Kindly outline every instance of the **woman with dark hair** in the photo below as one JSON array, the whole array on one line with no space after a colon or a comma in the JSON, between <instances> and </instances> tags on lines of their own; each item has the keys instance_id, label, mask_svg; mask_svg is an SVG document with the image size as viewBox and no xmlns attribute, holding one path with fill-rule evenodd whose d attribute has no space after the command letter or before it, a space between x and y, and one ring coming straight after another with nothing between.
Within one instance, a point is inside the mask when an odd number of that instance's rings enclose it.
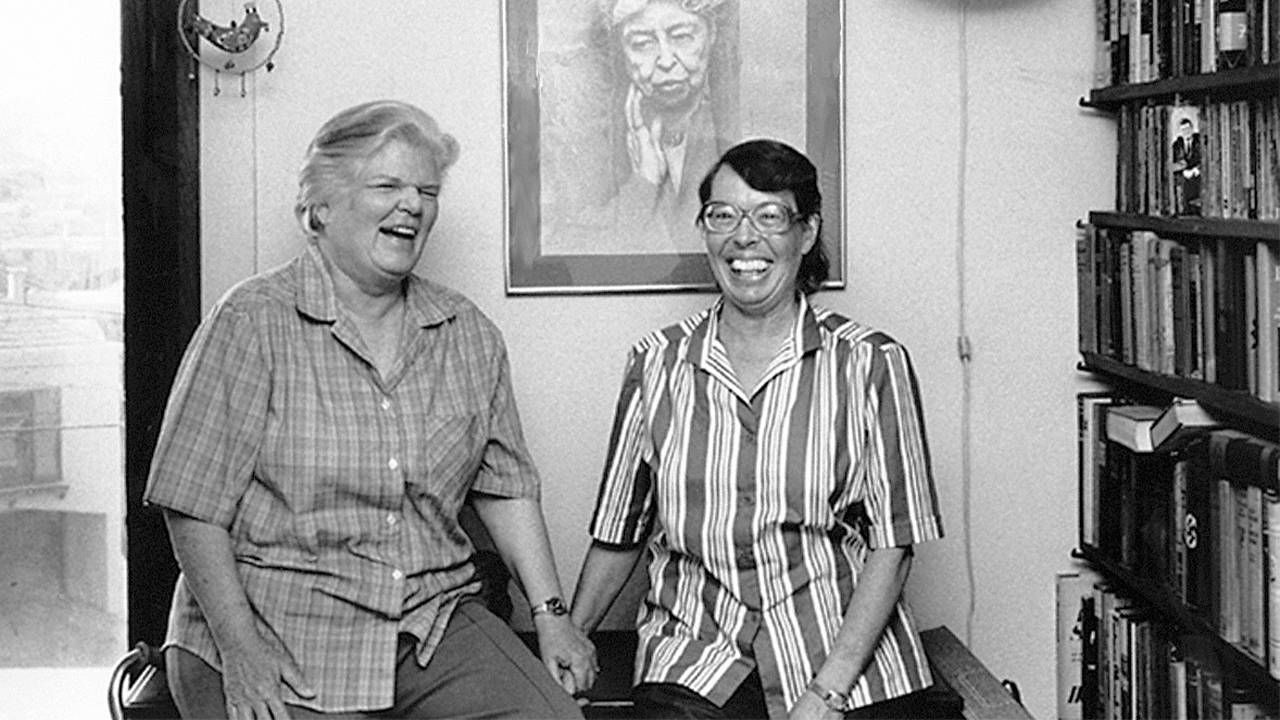
<instances>
[{"instance_id":1,"label":"woman with dark hair","mask_svg":"<svg viewBox=\"0 0 1280 720\"><path fill-rule=\"evenodd\" d=\"M715 163L699 187L702 207L697 220L721 295L713 307L644 338L631 349L610 439L608 456L590 529L592 540L575 592L572 617L587 633L597 627L644 550L648 551L649 588L639 611L635 699L641 717L771 718L908 717L913 693L932 684L927 662L902 590L911 564L912 544L942 536L914 371L904 347L882 333L808 302L828 274L820 239L821 201L815 166L794 148L768 139L735 145Z\"/></svg>"}]
</instances>

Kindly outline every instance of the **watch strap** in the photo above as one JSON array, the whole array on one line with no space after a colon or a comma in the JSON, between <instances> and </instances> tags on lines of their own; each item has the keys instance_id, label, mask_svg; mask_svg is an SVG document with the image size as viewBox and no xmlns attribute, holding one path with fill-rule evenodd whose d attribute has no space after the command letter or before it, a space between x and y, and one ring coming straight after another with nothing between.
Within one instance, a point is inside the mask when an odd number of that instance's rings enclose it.
<instances>
[{"instance_id":1,"label":"watch strap","mask_svg":"<svg viewBox=\"0 0 1280 720\"><path fill-rule=\"evenodd\" d=\"M566 615L570 612L562 598L556 596L548 599L531 608L531 615L536 616L542 614L548 614L558 616Z\"/></svg>"},{"instance_id":2,"label":"watch strap","mask_svg":"<svg viewBox=\"0 0 1280 720\"><path fill-rule=\"evenodd\" d=\"M808 685L807 690L812 693L820 699L828 709L839 712L843 712L846 708L848 703L848 696L845 694L826 687L820 683L814 678Z\"/></svg>"}]
</instances>

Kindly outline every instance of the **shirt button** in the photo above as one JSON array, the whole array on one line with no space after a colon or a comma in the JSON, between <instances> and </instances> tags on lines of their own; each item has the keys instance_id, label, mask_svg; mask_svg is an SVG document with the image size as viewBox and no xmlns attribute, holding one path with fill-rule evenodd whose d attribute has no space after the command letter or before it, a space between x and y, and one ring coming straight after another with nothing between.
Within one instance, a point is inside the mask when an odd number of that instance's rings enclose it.
<instances>
[{"instance_id":1,"label":"shirt button","mask_svg":"<svg viewBox=\"0 0 1280 720\"><path fill-rule=\"evenodd\" d=\"M396 470L400 467L397 459L393 457L388 461L388 467L392 470Z\"/></svg>"},{"instance_id":2,"label":"shirt button","mask_svg":"<svg viewBox=\"0 0 1280 720\"><path fill-rule=\"evenodd\" d=\"M398 581L403 580L404 576L403 572L399 569L393 569L392 576L394 580Z\"/></svg>"},{"instance_id":3,"label":"shirt button","mask_svg":"<svg viewBox=\"0 0 1280 720\"><path fill-rule=\"evenodd\" d=\"M754 498L749 494L739 494L739 500L740 504L745 505L752 505L754 502Z\"/></svg>"},{"instance_id":4,"label":"shirt button","mask_svg":"<svg viewBox=\"0 0 1280 720\"><path fill-rule=\"evenodd\" d=\"M387 398L383 398L380 403L380 407L385 411L390 410L392 405L391 401Z\"/></svg>"},{"instance_id":5,"label":"shirt button","mask_svg":"<svg viewBox=\"0 0 1280 720\"><path fill-rule=\"evenodd\" d=\"M386 522L389 526L393 526L397 523L398 519L395 514L388 514L386 517Z\"/></svg>"}]
</instances>

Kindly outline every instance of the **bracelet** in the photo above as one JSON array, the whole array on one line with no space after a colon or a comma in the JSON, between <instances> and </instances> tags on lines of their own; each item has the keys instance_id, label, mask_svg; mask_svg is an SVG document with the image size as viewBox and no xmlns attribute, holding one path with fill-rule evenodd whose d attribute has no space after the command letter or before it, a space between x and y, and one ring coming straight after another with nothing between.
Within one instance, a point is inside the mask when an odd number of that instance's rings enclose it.
<instances>
[{"instance_id":1,"label":"bracelet","mask_svg":"<svg viewBox=\"0 0 1280 720\"><path fill-rule=\"evenodd\" d=\"M561 616L569 614L569 609L560 597L554 596L531 608L531 616L535 617L540 614L549 614L555 616Z\"/></svg>"},{"instance_id":2,"label":"bracelet","mask_svg":"<svg viewBox=\"0 0 1280 720\"><path fill-rule=\"evenodd\" d=\"M815 679L811 680L806 689L820 699L828 709L838 712L843 712L847 706L848 700L847 695L825 687Z\"/></svg>"}]
</instances>

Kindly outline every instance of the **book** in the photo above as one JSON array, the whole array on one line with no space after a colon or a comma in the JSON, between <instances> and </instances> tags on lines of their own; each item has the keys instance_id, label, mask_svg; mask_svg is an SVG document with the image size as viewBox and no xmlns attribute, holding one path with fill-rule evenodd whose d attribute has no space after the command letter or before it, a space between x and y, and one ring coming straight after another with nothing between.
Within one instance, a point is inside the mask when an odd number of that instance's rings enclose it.
<instances>
[{"instance_id":1,"label":"book","mask_svg":"<svg viewBox=\"0 0 1280 720\"><path fill-rule=\"evenodd\" d=\"M1104 477L1106 456L1105 451L1106 437L1105 432L1106 410L1115 400L1114 396L1105 392L1086 392L1077 394L1078 449L1079 507L1079 542L1083 545L1098 547L1099 500L1100 487Z\"/></svg>"},{"instance_id":2,"label":"book","mask_svg":"<svg viewBox=\"0 0 1280 720\"><path fill-rule=\"evenodd\" d=\"M1280 298L1275 295L1280 286L1280 270L1277 266L1276 257L1270 242L1258 241L1256 245L1256 257L1255 261L1257 306L1255 323L1257 347L1257 397L1267 401L1280 399Z\"/></svg>"},{"instance_id":3,"label":"book","mask_svg":"<svg viewBox=\"0 0 1280 720\"><path fill-rule=\"evenodd\" d=\"M1275 489L1271 488L1264 493L1264 552L1267 564L1267 579L1266 583L1267 603L1266 625L1267 629L1267 667L1271 677L1280 680L1280 496Z\"/></svg>"},{"instance_id":4,"label":"book","mask_svg":"<svg viewBox=\"0 0 1280 720\"><path fill-rule=\"evenodd\" d=\"M1183 522L1183 540L1185 555L1185 602L1194 608L1197 614L1208 622L1217 622L1213 612L1213 600L1215 585L1216 551L1214 547L1216 532L1212 525L1211 504L1216 492L1211 492L1212 484L1208 463L1208 436L1203 436L1192 440L1181 454L1186 475L1185 515Z\"/></svg>"},{"instance_id":5,"label":"book","mask_svg":"<svg viewBox=\"0 0 1280 720\"><path fill-rule=\"evenodd\" d=\"M1161 238L1155 242L1155 251L1152 257L1153 268L1151 272L1152 288L1152 307L1154 314L1155 345L1153 355L1154 369L1162 374L1171 375L1176 374L1175 307L1175 296L1173 272L1174 263L1172 258L1178 243L1172 240Z\"/></svg>"},{"instance_id":6,"label":"book","mask_svg":"<svg viewBox=\"0 0 1280 720\"><path fill-rule=\"evenodd\" d=\"M1217 427L1220 423L1194 399L1177 398L1162 411L1152 424L1150 434L1153 447L1167 450L1188 439L1194 432L1207 428Z\"/></svg>"},{"instance_id":7,"label":"book","mask_svg":"<svg viewBox=\"0 0 1280 720\"><path fill-rule=\"evenodd\" d=\"M1094 252L1096 243L1094 226L1087 223L1077 223L1076 233L1078 336L1078 346L1081 353L1098 351L1096 310L1097 302Z\"/></svg>"},{"instance_id":8,"label":"book","mask_svg":"<svg viewBox=\"0 0 1280 720\"><path fill-rule=\"evenodd\" d=\"M1131 262L1132 278L1132 305L1133 331L1135 342L1135 365L1141 369L1151 371L1157 370L1154 341L1159 338L1154 323L1156 316L1153 303L1154 295L1152 277L1154 249L1157 239L1154 233L1147 231L1136 231L1131 234L1132 244L1132 258Z\"/></svg>"},{"instance_id":9,"label":"book","mask_svg":"<svg viewBox=\"0 0 1280 720\"><path fill-rule=\"evenodd\" d=\"M1084 717L1081 698L1082 694L1086 600L1092 601L1093 587L1100 579L1096 573L1086 568L1075 571L1058 573L1055 577L1055 593L1056 603L1058 715L1059 720L1080 720Z\"/></svg>"},{"instance_id":10,"label":"book","mask_svg":"<svg viewBox=\"0 0 1280 720\"><path fill-rule=\"evenodd\" d=\"M1244 651L1260 663L1265 663L1267 642L1265 623L1266 561L1263 555L1263 491L1258 485L1251 484L1243 488L1244 502L1244 556L1242 566L1244 576L1241 583L1244 599L1241 605L1243 646Z\"/></svg>"},{"instance_id":11,"label":"book","mask_svg":"<svg viewBox=\"0 0 1280 720\"><path fill-rule=\"evenodd\" d=\"M1131 404L1129 405L1114 405L1108 409L1106 421L1106 432L1108 440L1116 442L1136 452L1151 453L1155 447L1152 443L1151 428L1162 412L1162 408L1148 405Z\"/></svg>"},{"instance_id":12,"label":"book","mask_svg":"<svg viewBox=\"0 0 1280 720\"><path fill-rule=\"evenodd\" d=\"M1251 394L1260 395L1259 376L1259 347L1258 306L1256 256L1251 253L1243 255L1244 273L1244 293L1243 297L1245 344L1246 378L1246 387Z\"/></svg>"},{"instance_id":13,"label":"book","mask_svg":"<svg viewBox=\"0 0 1280 720\"><path fill-rule=\"evenodd\" d=\"M1217 382L1216 341L1216 271L1216 261L1212 245L1202 244L1202 250L1200 254L1201 270L1200 338L1203 357L1203 380L1210 383Z\"/></svg>"}]
</instances>

